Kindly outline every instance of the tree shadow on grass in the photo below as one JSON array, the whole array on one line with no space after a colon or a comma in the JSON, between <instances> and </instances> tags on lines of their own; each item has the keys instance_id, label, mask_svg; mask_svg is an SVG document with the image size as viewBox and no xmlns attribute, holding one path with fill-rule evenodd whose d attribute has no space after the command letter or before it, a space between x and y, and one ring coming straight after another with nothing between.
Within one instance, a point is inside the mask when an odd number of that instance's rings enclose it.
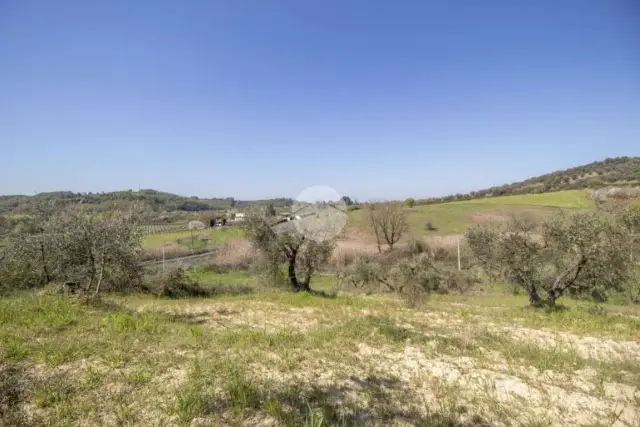
<instances>
[{"instance_id":1,"label":"tree shadow on grass","mask_svg":"<svg viewBox=\"0 0 640 427\"><path fill-rule=\"evenodd\" d=\"M352 377L348 385L333 385L322 387L318 385L290 386L285 389L261 389L250 381L234 376L233 381L226 381L224 398L211 399L207 402L205 411L211 414L232 414L233 419L224 420L229 424L247 425L247 421L255 420L261 416L274 418L281 424L287 426L312 426L316 427L390 425L399 422L419 427L491 427L492 425L477 414L468 413L467 408L445 403L438 408L418 407L410 407L407 403L414 392L403 387L402 383L396 379L373 376L364 379ZM366 405L360 402L369 401Z\"/></svg>"}]
</instances>

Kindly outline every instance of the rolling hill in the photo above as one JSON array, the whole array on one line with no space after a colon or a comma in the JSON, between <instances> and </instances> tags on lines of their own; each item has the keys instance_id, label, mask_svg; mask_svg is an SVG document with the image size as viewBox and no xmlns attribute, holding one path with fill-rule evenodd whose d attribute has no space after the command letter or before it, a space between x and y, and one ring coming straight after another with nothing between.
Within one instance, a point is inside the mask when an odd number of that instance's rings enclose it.
<instances>
[{"instance_id":1,"label":"rolling hill","mask_svg":"<svg viewBox=\"0 0 640 427\"><path fill-rule=\"evenodd\" d=\"M516 204L546 206L558 206L558 197L564 198L565 207L577 207L565 205L574 203L578 199L584 199L581 203L589 203L582 193L566 193L553 196L546 196L542 194L589 188L597 188L612 185L619 186L640 185L640 157L618 157L603 160L572 168L543 175L518 182L476 191L465 194L457 194L444 197L420 199L415 202L419 205L427 205L460 201L484 201L490 203L490 199L508 195L512 199L496 201L497 204ZM237 200L231 197L221 198L201 198L194 196L185 196L148 189L136 191L131 190L102 193L76 193L69 191L63 191L40 193L33 196L19 195L0 196L0 213L21 214L28 214L33 212L35 204L41 201L55 201L73 204L86 204L101 210L108 210L115 206L123 207L137 201L145 203L155 212L190 212L220 210L235 208L243 209L252 204L271 204L277 208L290 207L294 201L289 198L281 198L249 201ZM521 201L517 196L540 194L535 200L527 197ZM575 200L567 201L568 194L572 194Z\"/></svg>"},{"instance_id":2,"label":"rolling hill","mask_svg":"<svg viewBox=\"0 0 640 427\"><path fill-rule=\"evenodd\" d=\"M284 198L250 201L236 200L232 197L222 198L201 198L193 196L185 196L148 189L136 191L131 190L101 193L77 193L66 191L39 193L33 196L18 195L0 196L0 213L8 213L19 214L32 213L35 204L44 201L53 201L74 204L86 204L101 210L108 210L114 206L123 207L135 202L141 202L147 205L155 212L174 212L178 211L191 212L217 210L224 210L234 208L242 209L252 204L272 204L276 207L292 206L293 199Z\"/></svg>"},{"instance_id":3,"label":"rolling hill","mask_svg":"<svg viewBox=\"0 0 640 427\"><path fill-rule=\"evenodd\" d=\"M513 215L525 215L531 218L540 218L558 209L578 210L595 208L595 203L587 197L586 190L567 190L562 191L538 194L528 194L466 200L444 203L434 203L416 206L412 208L404 207L409 227L411 236L429 236L459 234L464 233L470 225L488 221L503 220ZM349 225L364 230L368 230L367 215L365 210L360 209L349 213ZM429 232L426 228L426 223L431 223L434 229Z\"/></svg>"},{"instance_id":4,"label":"rolling hill","mask_svg":"<svg viewBox=\"0 0 640 427\"><path fill-rule=\"evenodd\" d=\"M640 157L617 157L594 162L588 164L550 173L518 182L476 191L465 194L457 194L444 197L430 198L417 200L417 204L433 204L456 201L506 196L555 192L565 190L572 190L588 188L597 188L612 185L618 186L635 185L640 185Z\"/></svg>"}]
</instances>

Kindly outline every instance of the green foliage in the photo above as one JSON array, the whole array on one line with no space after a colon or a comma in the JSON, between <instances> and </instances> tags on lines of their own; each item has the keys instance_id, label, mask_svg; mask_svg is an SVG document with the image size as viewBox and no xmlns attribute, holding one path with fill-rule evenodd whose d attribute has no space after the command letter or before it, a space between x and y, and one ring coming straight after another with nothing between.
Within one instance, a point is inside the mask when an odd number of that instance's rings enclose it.
<instances>
[{"instance_id":1,"label":"green foliage","mask_svg":"<svg viewBox=\"0 0 640 427\"><path fill-rule=\"evenodd\" d=\"M244 228L247 238L255 249L261 253L265 259L263 277L270 278L277 284L282 283L282 273L281 266L286 263L287 275L290 286L294 291L309 291L311 278L318 269L327 262L334 248L334 241L319 242L308 238L297 231L290 221L282 224L273 225L267 216L251 213L244 222Z\"/></svg>"},{"instance_id":2,"label":"green foliage","mask_svg":"<svg viewBox=\"0 0 640 427\"><path fill-rule=\"evenodd\" d=\"M404 203L405 206L409 208L413 208L415 206L416 202L414 198L407 198Z\"/></svg>"},{"instance_id":3,"label":"green foliage","mask_svg":"<svg viewBox=\"0 0 640 427\"><path fill-rule=\"evenodd\" d=\"M598 178L592 178L587 181L587 187L590 188L599 188L605 185L605 183L602 179Z\"/></svg>"},{"instance_id":4,"label":"green foliage","mask_svg":"<svg viewBox=\"0 0 640 427\"><path fill-rule=\"evenodd\" d=\"M531 305L554 306L556 300L565 293L576 296L588 293L603 299L610 290L619 289L629 276L632 263L629 256L631 242L625 227L612 217L592 212L580 212L567 215L560 213L552 215L546 219L539 230L533 222L526 219L515 217L507 224L495 225L482 225L471 228L466 235L469 246L478 262L488 273L504 272L506 280L523 288L528 293Z\"/></svg>"},{"instance_id":5,"label":"green foliage","mask_svg":"<svg viewBox=\"0 0 640 427\"><path fill-rule=\"evenodd\" d=\"M191 279L182 268L177 269L153 278L159 283L155 284L151 284L151 286L159 286L159 289L156 294L161 297L176 298L201 297L209 296L210 292Z\"/></svg>"},{"instance_id":6,"label":"green foliage","mask_svg":"<svg viewBox=\"0 0 640 427\"><path fill-rule=\"evenodd\" d=\"M459 271L451 266L435 261L433 255L415 241L411 246L412 255L404 258L389 260L387 256L367 257L361 256L356 258L353 263L343 269L337 276L339 285L348 289L353 289L369 293L380 291L386 291L396 293L401 296L409 307L416 307L425 303L431 293L465 292L478 281L476 277L471 271Z\"/></svg>"},{"instance_id":7,"label":"green foliage","mask_svg":"<svg viewBox=\"0 0 640 427\"><path fill-rule=\"evenodd\" d=\"M44 202L55 202L67 205L74 205L84 207L89 207L94 210L107 211L115 207L121 209L126 208L133 204L142 204L155 212L172 212L176 211L191 212L218 210L227 210L233 208L245 208L251 205L266 205L271 204L278 207L287 207L293 205L293 199L279 198L267 200L245 201L240 201L230 197L226 198L203 198L183 196L149 189L143 189L138 191L120 191L104 193L75 193L68 191L41 193L31 196L18 195L0 196L0 212L27 213L34 213L36 204Z\"/></svg>"},{"instance_id":8,"label":"green foliage","mask_svg":"<svg viewBox=\"0 0 640 427\"><path fill-rule=\"evenodd\" d=\"M52 282L69 283L76 288L97 293L102 289L119 290L135 288L140 282L140 271L138 265L138 259L141 249L141 236L138 226L138 212L132 210L128 212L113 211L107 214L89 213L69 208L60 210L50 204L39 206L37 213L13 229L6 239L8 243L0 269L0 284L5 288L27 288L45 285Z\"/></svg>"}]
</instances>

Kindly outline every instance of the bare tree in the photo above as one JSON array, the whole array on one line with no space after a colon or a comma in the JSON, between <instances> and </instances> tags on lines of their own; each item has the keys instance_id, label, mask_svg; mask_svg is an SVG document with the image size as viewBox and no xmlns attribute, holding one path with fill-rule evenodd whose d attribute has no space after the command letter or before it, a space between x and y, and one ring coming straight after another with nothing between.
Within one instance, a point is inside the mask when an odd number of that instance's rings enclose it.
<instances>
[{"instance_id":1,"label":"bare tree","mask_svg":"<svg viewBox=\"0 0 640 427\"><path fill-rule=\"evenodd\" d=\"M395 202L389 202L385 203L372 203L368 205L368 220L376 240L378 251L381 252L381 244L384 240L388 246L389 250L392 250L394 245L400 240L403 235L408 229L408 225L406 221L406 215L402 208L402 204Z\"/></svg>"},{"instance_id":2,"label":"bare tree","mask_svg":"<svg viewBox=\"0 0 640 427\"><path fill-rule=\"evenodd\" d=\"M485 269L504 270L507 280L523 288L528 294L531 305L538 306L554 307L557 299L565 293L578 294L588 292L604 295L607 290L616 289L624 283L629 274L632 264L628 256L631 240L625 228L611 216L592 212L581 212L567 215L560 213L552 215L545 220L541 228L537 229L534 223L526 219L516 218L506 225L481 225L471 228L466 235L470 249Z\"/></svg>"},{"instance_id":3,"label":"bare tree","mask_svg":"<svg viewBox=\"0 0 640 427\"><path fill-rule=\"evenodd\" d=\"M327 261L331 254L334 247L333 241L319 242L309 238L297 231L290 221L274 226L267 215L254 213L248 215L244 225L247 237L254 247L262 253L271 272L275 274L279 273L281 264L286 264L287 275L290 287L295 291L311 291L310 284L313 275L321 265Z\"/></svg>"}]
</instances>

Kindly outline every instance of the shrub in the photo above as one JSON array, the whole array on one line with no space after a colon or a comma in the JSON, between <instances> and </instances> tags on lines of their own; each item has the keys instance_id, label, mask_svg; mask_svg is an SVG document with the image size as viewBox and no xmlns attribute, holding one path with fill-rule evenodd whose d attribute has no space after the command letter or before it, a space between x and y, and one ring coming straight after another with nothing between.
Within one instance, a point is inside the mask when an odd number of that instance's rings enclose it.
<instances>
[{"instance_id":1,"label":"shrub","mask_svg":"<svg viewBox=\"0 0 640 427\"><path fill-rule=\"evenodd\" d=\"M453 292L465 292L478 281L476 276L470 271L459 271L452 267L436 263L429 253L419 253L392 263L385 264L377 260L382 257L358 257L353 263L342 270L338 275L339 286L369 293L379 291L396 293L411 307L416 307L425 303L432 292L444 293ZM387 256L385 261L389 261Z\"/></svg>"},{"instance_id":2,"label":"shrub","mask_svg":"<svg viewBox=\"0 0 640 427\"><path fill-rule=\"evenodd\" d=\"M414 238L409 241L407 246L409 251L412 255L416 255L429 252L430 248L428 244L422 240L416 239Z\"/></svg>"},{"instance_id":3,"label":"shrub","mask_svg":"<svg viewBox=\"0 0 640 427\"><path fill-rule=\"evenodd\" d=\"M210 296L210 292L203 288L197 283L190 280L183 269L180 268L153 278L159 282L155 286L160 286L156 294L161 297L175 298L198 297Z\"/></svg>"},{"instance_id":4,"label":"shrub","mask_svg":"<svg viewBox=\"0 0 640 427\"><path fill-rule=\"evenodd\" d=\"M38 213L13 230L8 237L8 248L0 268L0 282L15 288L30 288L56 282L81 284L83 291L97 293L101 290L123 290L137 287L141 280L138 258L141 251L141 235L136 211L100 213L69 208L65 209L57 209L53 206L43 206Z\"/></svg>"}]
</instances>

